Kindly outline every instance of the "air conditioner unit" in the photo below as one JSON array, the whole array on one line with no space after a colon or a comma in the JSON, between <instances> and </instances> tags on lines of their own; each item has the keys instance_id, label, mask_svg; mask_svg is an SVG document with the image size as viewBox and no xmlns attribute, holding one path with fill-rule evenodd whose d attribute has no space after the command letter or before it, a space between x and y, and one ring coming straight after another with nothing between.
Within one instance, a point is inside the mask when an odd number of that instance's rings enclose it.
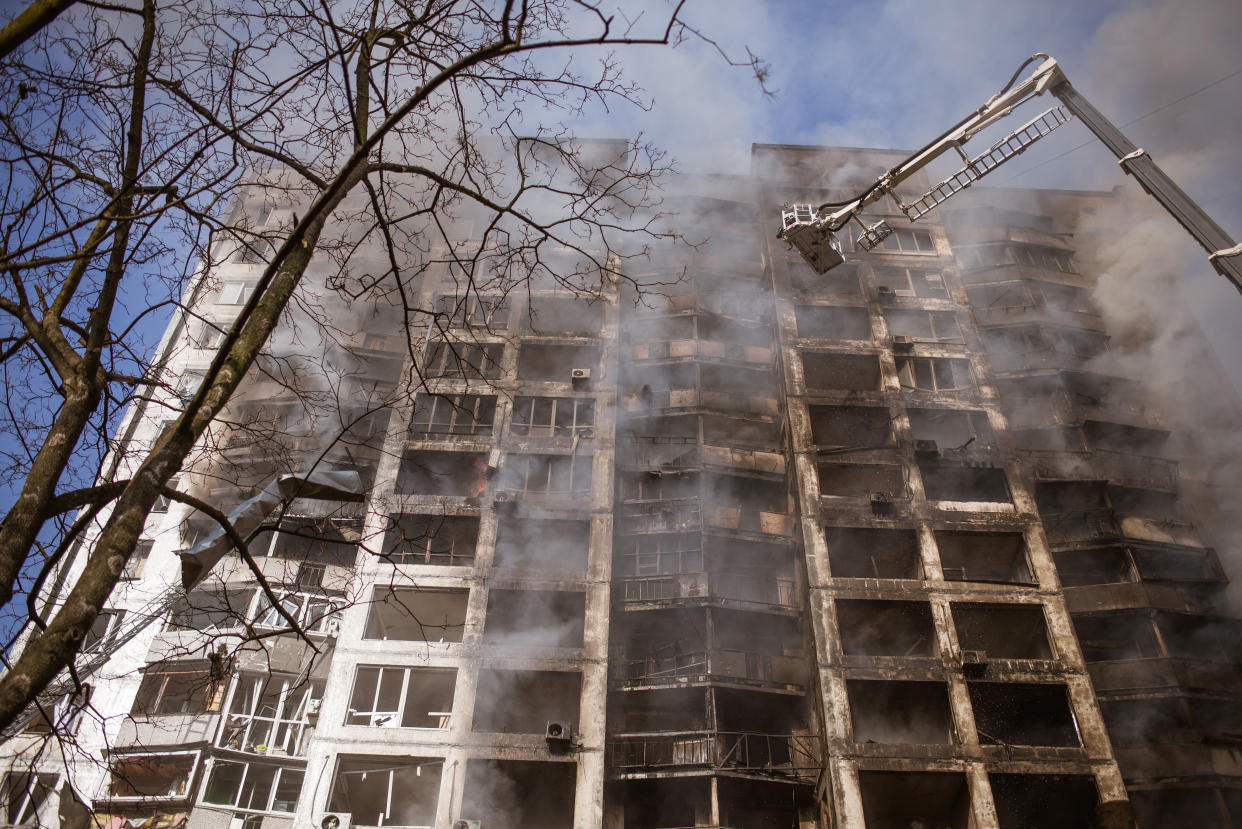
<instances>
[{"instance_id":1,"label":"air conditioner unit","mask_svg":"<svg viewBox=\"0 0 1242 829\"><path fill-rule=\"evenodd\" d=\"M351 829L352 821L352 814L344 812L325 812L316 825L321 829Z\"/></svg>"},{"instance_id":2,"label":"air conditioner unit","mask_svg":"<svg viewBox=\"0 0 1242 829\"><path fill-rule=\"evenodd\" d=\"M912 337L901 335L895 335L893 338L893 347L895 351L904 352L912 351L914 344Z\"/></svg>"},{"instance_id":3,"label":"air conditioner unit","mask_svg":"<svg viewBox=\"0 0 1242 829\"><path fill-rule=\"evenodd\" d=\"M871 493L870 500L872 511L876 515L889 514L894 510L893 495L887 492L878 491Z\"/></svg>"},{"instance_id":4,"label":"air conditioner unit","mask_svg":"<svg viewBox=\"0 0 1242 829\"><path fill-rule=\"evenodd\" d=\"M591 370L588 368L573 368L570 373L571 381L575 387L584 387L589 385L591 380Z\"/></svg>"},{"instance_id":5,"label":"air conditioner unit","mask_svg":"<svg viewBox=\"0 0 1242 829\"><path fill-rule=\"evenodd\" d=\"M481 820L458 819L453 825L453 829L481 829L482 825Z\"/></svg>"},{"instance_id":6,"label":"air conditioner unit","mask_svg":"<svg viewBox=\"0 0 1242 829\"><path fill-rule=\"evenodd\" d=\"M914 440L914 446L915 452L919 454L927 454L932 455L939 454L938 445L935 440Z\"/></svg>"},{"instance_id":7,"label":"air conditioner unit","mask_svg":"<svg viewBox=\"0 0 1242 829\"><path fill-rule=\"evenodd\" d=\"M895 296L895 290L889 286L880 285L877 290L879 298L882 301L892 300Z\"/></svg>"},{"instance_id":8,"label":"air conditioner unit","mask_svg":"<svg viewBox=\"0 0 1242 829\"><path fill-rule=\"evenodd\" d=\"M978 677L983 675L986 671L988 662L986 652L979 650L963 650L961 656L963 675L970 677Z\"/></svg>"},{"instance_id":9,"label":"air conditioner unit","mask_svg":"<svg viewBox=\"0 0 1242 829\"><path fill-rule=\"evenodd\" d=\"M500 449L494 448L489 452L486 467L488 476L494 474L498 469L500 465L502 457L502 453Z\"/></svg>"},{"instance_id":10,"label":"air conditioner unit","mask_svg":"<svg viewBox=\"0 0 1242 829\"><path fill-rule=\"evenodd\" d=\"M328 636L334 638L339 636L341 623L339 618L327 618L323 624L323 633Z\"/></svg>"},{"instance_id":11,"label":"air conditioner unit","mask_svg":"<svg viewBox=\"0 0 1242 829\"><path fill-rule=\"evenodd\" d=\"M550 750L554 752L560 753L568 750L571 744L572 736L572 728L567 722L559 721L549 721L546 726L545 733L545 740Z\"/></svg>"},{"instance_id":12,"label":"air conditioner unit","mask_svg":"<svg viewBox=\"0 0 1242 829\"><path fill-rule=\"evenodd\" d=\"M307 703L307 715L310 717L317 717L320 712L322 704L322 699L318 698L310 698Z\"/></svg>"}]
</instances>

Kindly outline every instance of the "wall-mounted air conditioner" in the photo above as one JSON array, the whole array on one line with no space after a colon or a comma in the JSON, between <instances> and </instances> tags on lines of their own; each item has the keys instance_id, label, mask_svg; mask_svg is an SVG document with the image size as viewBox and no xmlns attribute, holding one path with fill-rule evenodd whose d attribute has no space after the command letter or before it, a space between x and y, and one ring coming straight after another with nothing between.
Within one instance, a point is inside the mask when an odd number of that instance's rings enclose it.
<instances>
[{"instance_id":1,"label":"wall-mounted air conditioner","mask_svg":"<svg viewBox=\"0 0 1242 829\"><path fill-rule=\"evenodd\" d=\"M894 351L901 352L908 352L913 350L914 343L913 338L903 335L895 335L893 338L893 345Z\"/></svg>"},{"instance_id":2,"label":"wall-mounted air conditioner","mask_svg":"<svg viewBox=\"0 0 1242 829\"><path fill-rule=\"evenodd\" d=\"M324 620L323 625L323 633L328 636L334 638L339 636L341 623L339 618L331 618L331 617Z\"/></svg>"},{"instance_id":3,"label":"wall-mounted air conditioner","mask_svg":"<svg viewBox=\"0 0 1242 829\"><path fill-rule=\"evenodd\" d=\"M889 286L882 285L877 287L878 296L881 301L889 301L895 298L895 290Z\"/></svg>"},{"instance_id":4,"label":"wall-mounted air conditioner","mask_svg":"<svg viewBox=\"0 0 1242 829\"><path fill-rule=\"evenodd\" d=\"M870 499L871 507L873 514L879 515L892 513L894 506L894 500L891 493L880 491L870 493Z\"/></svg>"},{"instance_id":5,"label":"wall-mounted air conditioner","mask_svg":"<svg viewBox=\"0 0 1242 829\"><path fill-rule=\"evenodd\" d=\"M572 729L569 723L562 721L550 721L546 724L545 735L545 740L550 750L559 753L565 752L570 748L572 739Z\"/></svg>"},{"instance_id":6,"label":"wall-mounted air conditioner","mask_svg":"<svg viewBox=\"0 0 1242 829\"><path fill-rule=\"evenodd\" d=\"M315 825L322 829L351 829L352 821L352 814L345 812L325 812L318 822Z\"/></svg>"},{"instance_id":7,"label":"wall-mounted air conditioner","mask_svg":"<svg viewBox=\"0 0 1242 829\"><path fill-rule=\"evenodd\" d=\"M571 381L574 386L582 388L589 386L591 381L591 370L588 368L573 368L570 373Z\"/></svg>"},{"instance_id":8,"label":"wall-mounted air conditioner","mask_svg":"<svg viewBox=\"0 0 1242 829\"><path fill-rule=\"evenodd\" d=\"M933 440L920 439L922 440L915 440L914 445L915 452L919 454L931 455L935 455L939 454L938 443Z\"/></svg>"},{"instance_id":9,"label":"wall-mounted air conditioner","mask_svg":"<svg viewBox=\"0 0 1242 829\"><path fill-rule=\"evenodd\" d=\"M317 717L320 712L322 704L322 699L318 698L312 698L307 701L307 717Z\"/></svg>"},{"instance_id":10,"label":"wall-mounted air conditioner","mask_svg":"<svg viewBox=\"0 0 1242 829\"><path fill-rule=\"evenodd\" d=\"M453 823L453 829L481 829L482 825L481 820L459 819Z\"/></svg>"}]
</instances>

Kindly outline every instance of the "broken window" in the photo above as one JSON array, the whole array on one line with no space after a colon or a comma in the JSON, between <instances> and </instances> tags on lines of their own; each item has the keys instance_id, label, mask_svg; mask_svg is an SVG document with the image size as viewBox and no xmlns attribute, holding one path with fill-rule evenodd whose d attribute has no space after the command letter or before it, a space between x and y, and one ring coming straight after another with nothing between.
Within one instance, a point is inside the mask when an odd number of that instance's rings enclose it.
<instances>
[{"instance_id":1,"label":"broken window","mask_svg":"<svg viewBox=\"0 0 1242 829\"><path fill-rule=\"evenodd\" d=\"M908 409L912 436L917 441L931 441L935 447L922 447L929 449L934 448L942 452L971 449L987 449L995 446L996 439L985 412L942 409Z\"/></svg>"},{"instance_id":2,"label":"broken window","mask_svg":"<svg viewBox=\"0 0 1242 829\"><path fill-rule=\"evenodd\" d=\"M590 542L590 522L583 520L562 520L522 518L502 516L498 526L493 565L500 568L577 572L586 571Z\"/></svg>"},{"instance_id":3,"label":"broken window","mask_svg":"<svg viewBox=\"0 0 1242 829\"><path fill-rule=\"evenodd\" d=\"M630 342L634 344L648 344L668 341L693 339L695 335L695 318L691 316L655 316L634 320L626 326Z\"/></svg>"},{"instance_id":4,"label":"broken window","mask_svg":"<svg viewBox=\"0 0 1242 829\"><path fill-rule=\"evenodd\" d=\"M508 297L481 295L471 293L466 296L437 296L436 312L441 318L436 322L443 327L479 329L493 331L503 330L508 327L510 304Z\"/></svg>"},{"instance_id":5,"label":"broken window","mask_svg":"<svg viewBox=\"0 0 1242 829\"><path fill-rule=\"evenodd\" d=\"M146 563L154 546L154 542L149 540L139 540L126 562L121 578L130 581L139 579L144 571Z\"/></svg>"},{"instance_id":6,"label":"broken window","mask_svg":"<svg viewBox=\"0 0 1242 829\"><path fill-rule=\"evenodd\" d=\"M894 295L910 297L945 297L947 294L943 277L939 272L907 268L876 268L875 276L878 286L892 288Z\"/></svg>"},{"instance_id":7,"label":"broken window","mask_svg":"<svg viewBox=\"0 0 1242 829\"><path fill-rule=\"evenodd\" d=\"M674 500L697 497L700 493L700 485L699 476L693 472L683 471L655 471L624 474L619 482L620 495L623 500L634 501Z\"/></svg>"},{"instance_id":8,"label":"broken window","mask_svg":"<svg viewBox=\"0 0 1242 829\"><path fill-rule=\"evenodd\" d=\"M162 670L155 667L145 673L131 709L131 715L137 717L151 715L180 714L199 714L218 710L220 683L207 669L175 670Z\"/></svg>"},{"instance_id":9,"label":"broken window","mask_svg":"<svg viewBox=\"0 0 1242 829\"><path fill-rule=\"evenodd\" d=\"M1007 502L1011 500L1004 471L998 468L986 467L952 466L938 461L920 461L919 467L928 499L964 502Z\"/></svg>"},{"instance_id":10,"label":"broken window","mask_svg":"<svg viewBox=\"0 0 1242 829\"><path fill-rule=\"evenodd\" d=\"M849 680L847 684L854 739L856 743L947 744L954 742L947 689L943 682L917 682Z\"/></svg>"},{"instance_id":11,"label":"broken window","mask_svg":"<svg viewBox=\"0 0 1242 829\"><path fill-rule=\"evenodd\" d=\"M835 601L843 651L847 655L870 656L925 657L934 655L935 637L930 605L926 602L910 601L842 600Z\"/></svg>"},{"instance_id":12,"label":"broken window","mask_svg":"<svg viewBox=\"0 0 1242 829\"><path fill-rule=\"evenodd\" d=\"M280 531L276 533L270 555L289 561L300 562L306 565L332 566L350 568L354 566L356 555L356 529L341 522L329 518L284 520ZM266 550L268 533L264 532L252 543L251 549Z\"/></svg>"},{"instance_id":13,"label":"broken window","mask_svg":"<svg viewBox=\"0 0 1242 829\"><path fill-rule=\"evenodd\" d=\"M499 344L480 345L458 342L435 341L428 345L423 364L423 377L430 378L494 379L499 377L502 370L501 361L503 354L503 346Z\"/></svg>"},{"instance_id":14,"label":"broken window","mask_svg":"<svg viewBox=\"0 0 1242 829\"><path fill-rule=\"evenodd\" d=\"M543 734L548 722L567 723L575 732L578 727L582 674L569 671L529 671L481 669L478 676L473 724L473 731Z\"/></svg>"},{"instance_id":15,"label":"broken window","mask_svg":"<svg viewBox=\"0 0 1242 829\"><path fill-rule=\"evenodd\" d=\"M1029 244L1011 244L1007 248L1007 261L1015 264L1033 266L1068 273L1077 273L1070 251Z\"/></svg>"},{"instance_id":16,"label":"broken window","mask_svg":"<svg viewBox=\"0 0 1242 829\"><path fill-rule=\"evenodd\" d=\"M591 347L560 345L541 345L527 342L520 348L517 373L518 379L533 381L572 382L571 372L576 369L584 369L592 373L598 366L601 354L600 349Z\"/></svg>"},{"instance_id":17,"label":"broken window","mask_svg":"<svg viewBox=\"0 0 1242 829\"><path fill-rule=\"evenodd\" d=\"M45 825L40 821L38 813L49 796L54 792L57 781L57 775L10 772L5 775L0 792L0 800L3 804L5 824L9 826L32 826Z\"/></svg>"},{"instance_id":18,"label":"broken window","mask_svg":"<svg viewBox=\"0 0 1242 829\"><path fill-rule=\"evenodd\" d=\"M388 516L388 527L384 537L382 557L393 564L418 564L448 566L468 566L473 565L480 521L477 517L422 514L399 514Z\"/></svg>"},{"instance_id":19,"label":"broken window","mask_svg":"<svg viewBox=\"0 0 1242 829\"><path fill-rule=\"evenodd\" d=\"M1042 605L1020 604L975 604L953 603L952 612L961 651L981 651L991 658L1026 659L1053 659Z\"/></svg>"},{"instance_id":20,"label":"broken window","mask_svg":"<svg viewBox=\"0 0 1242 829\"><path fill-rule=\"evenodd\" d=\"M966 390L974 388L968 361L963 359L898 357L896 363L901 388L938 392Z\"/></svg>"},{"instance_id":21,"label":"broken window","mask_svg":"<svg viewBox=\"0 0 1242 829\"><path fill-rule=\"evenodd\" d=\"M496 405L496 397L492 395L439 395L419 394L416 398L414 411L409 430L409 435L438 434L487 436L492 434Z\"/></svg>"},{"instance_id":22,"label":"broken window","mask_svg":"<svg viewBox=\"0 0 1242 829\"><path fill-rule=\"evenodd\" d=\"M866 308L860 307L825 306L800 305L795 308L798 336L806 338L852 340L866 340L871 338L871 326L869 314Z\"/></svg>"},{"instance_id":23,"label":"broken window","mask_svg":"<svg viewBox=\"0 0 1242 829\"><path fill-rule=\"evenodd\" d=\"M881 242L881 250L888 251L934 253L935 251L931 236L928 231L903 229L899 228L895 230Z\"/></svg>"},{"instance_id":24,"label":"broken window","mask_svg":"<svg viewBox=\"0 0 1242 829\"><path fill-rule=\"evenodd\" d=\"M367 757L339 755L327 811L350 814L353 826L373 827L398 826L410 829L430 829L434 827L444 760L440 758L411 757L404 754L399 756Z\"/></svg>"},{"instance_id":25,"label":"broken window","mask_svg":"<svg viewBox=\"0 0 1242 829\"><path fill-rule=\"evenodd\" d=\"M703 558L700 533L653 533L617 538L614 547L614 557L617 563L617 576L649 576L701 572L703 567Z\"/></svg>"},{"instance_id":26,"label":"broken window","mask_svg":"<svg viewBox=\"0 0 1242 829\"><path fill-rule=\"evenodd\" d=\"M515 490L530 493L552 494L585 493L590 491L592 480L592 457L588 455L554 455L510 454L507 459L498 484L499 489Z\"/></svg>"},{"instance_id":27,"label":"broken window","mask_svg":"<svg viewBox=\"0 0 1242 829\"><path fill-rule=\"evenodd\" d=\"M554 437L578 435L594 427L595 421L594 400L587 398L560 398L517 396L514 401L510 432L515 435L537 437Z\"/></svg>"},{"instance_id":28,"label":"broken window","mask_svg":"<svg viewBox=\"0 0 1242 829\"><path fill-rule=\"evenodd\" d=\"M887 311L885 317L892 337L907 337L915 341L944 343L964 343L963 335L954 313L949 311L903 310L892 309Z\"/></svg>"},{"instance_id":29,"label":"broken window","mask_svg":"<svg viewBox=\"0 0 1242 829\"><path fill-rule=\"evenodd\" d=\"M242 673L238 677L229 705L229 712L217 742L220 746L246 752L269 755L304 756L309 735L308 716L323 694L323 684L288 675Z\"/></svg>"},{"instance_id":30,"label":"broken window","mask_svg":"<svg viewBox=\"0 0 1242 829\"><path fill-rule=\"evenodd\" d=\"M1137 825L1144 827L1222 827L1228 825L1222 822L1221 813L1222 799L1230 814L1230 818L1236 826L1238 799L1231 787L1216 787L1183 783L1182 787L1171 781L1163 786L1151 789L1137 789L1128 793L1133 804Z\"/></svg>"},{"instance_id":31,"label":"broken window","mask_svg":"<svg viewBox=\"0 0 1242 829\"><path fill-rule=\"evenodd\" d=\"M967 829L973 825L969 792L965 774L952 772L865 771L858 772L866 828L871 829L909 829L913 827L933 827L937 829Z\"/></svg>"},{"instance_id":32,"label":"broken window","mask_svg":"<svg viewBox=\"0 0 1242 829\"><path fill-rule=\"evenodd\" d=\"M905 489L903 469L898 465L818 463L817 468L821 496L862 497L877 495L888 500L904 497Z\"/></svg>"},{"instance_id":33,"label":"broken window","mask_svg":"<svg viewBox=\"0 0 1242 829\"><path fill-rule=\"evenodd\" d=\"M575 648L583 646L585 593L567 591L493 589L489 592L487 613L483 638L486 643L528 647L552 647Z\"/></svg>"},{"instance_id":34,"label":"broken window","mask_svg":"<svg viewBox=\"0 0 1242 829\"><path fill-rule=\"evenodd\" d=\"M588 336L598 334L603 325L604 303L600 300L588 297L552 297L539 296L531 298L525 323L526 329L539 335L575 335Z\"/></svg>"},{"instance_id":35,"label":"broken window","mask_svg":"<svg viewBox=\"0 0 1242 829\"><path fill-rule=\"evenodd\" d=\"M922 572L917 531L868 528L825 528L825 535L833 578L918 579Z\"/></svg>"},{"instance_id":36,"label":"broken window","mask_svg":"<svg viewBox=\"0 0 1242 829\"><path fill-rule=\"evenodd\" d=\"M38 698L34 707L36 712L25 724L23 731L30 733L69 735L75 734L83 713L89 705L92 697L93 689L91 685L83 683L77 685L76 690L62 695L54 699Z\"/></svg>"},{"instance_id":37,"label":"broken window","mask_svg":"<svg viewBox=\"0 0 1242 829\"><path fill-rule=\"evenodd\" d=\"M542 829L572 829L577 778L576 763L503 760L472 758L467 763L461 810L461 818L477 822L483 827L538 827Z\"/></svg>"},{"instance_id":38,"label":"broken window","mask_svg":"<svg viewBox=\"0 0 1242 829\"><path fill-rule=\"evenodd\" d=\"M892 442L892 420L888 408L844 406L809 406L813 441L819 446L836 448L867 449L890 446Z\"/></svg>"},{"instance_id":39,"label":"broken window","mask_svg":"<svg viewBox=\"0 0 1242 829\"><path fill-rule=\"evenodd\" d=\"M1242 649L1242 623L1226 618L1185 613L1158 612L1155 616L1157 628L1171 655L1181 658L1231 664L1239 661L1239 653Z\"/></svg>"},{"instance_id":40,"label":"broken window","mask_svg":"<svg viewBox=\"0 0 1242 829\"><path fill-rule=\"evenodd\" d=\"M1162 651L1149 614L1142 612L1126 612L1095 616L1076 615L1072 618L1084 659L1089 662L1113 661L1161 657Z\"/></svg>"},{"instance_id":41,"label":"broken window","mask_svg":"<svg viewBox=\"0 0 1242 829\"><path fill-rule=\"evenodd\" d=\"M802 355L807 387L814 390L870 391L880 389L881 374L878 358L872 355L844 355L818 352L804 351Z\"/></svg>"},{"instance_id":42,"label":"broken window","mask_svg":"<svg viewBox=\"0 0 1242 829\"><path fill-rule=\"evenodd\" d=\"M106 609L99 612L85 636L81 646L82 652L105 651L117 638L122 623L126 614L126 610L112 609Z\"/></svg>"},{"instance_id":43,"label":"broken window","mask_svg":"<svg viewBox=\"0 0 1242 829\"><path fill-rule=\"evenodd\" d=\"M1100 704L1110 740L1114 746L1140 746L1164 743L1185 742L1200 738L1192 731L1191 724L1184 713L1182 700L1178 697L1159 697L1155 698L1121 699L1101 700Z\"/></svg>"},{"instance_id":44,"label":"broken window","mask_svg":"<svg viewBox=\"0 0 1242 829\"><path fill-rule=\"evenodd\" d=\"M737 416L710 415L706 414L702 416L702 433L704 442L711 445L752 447L770 450L781 446L783 442L782 423L771 420L747 419ZM674 434L676 433L653 430L658 434Z\"/></svg>"},{"instance_id":45,"label":"broken window","mask_svg":"<svg viewBox=\"0 0 1242 829\"><path fill-rule=\"evenodd\" d=\"M200 589L191 592L173 603L168 625L170 629L203 632L227 630L239 627L247 617L254 590L206 590Z\"/></svg>"},{"instance_id":46,"label":"broken window","mask_svg":"<svg viewBox=\"0 0 1242 829\"><path fill-rule=\"evenodd\" d=\"M282 629L289 628L288 616L292 618L303 631L324 633L334 628L336 619L335 615L344 603L343 599L320 594L294 591L277 593L283 614L275 608L264 595L260 600L254 624L259 627Z\"/></svg>"},{"instance_id":47,"label":"broken window","mask_svg":"<svg viewBox=\"0 0 1242 829\"><path fill-rule=\"evenodd\" d=\"M791 289L794 294L856 296L861 293L861 285L857 266L853 264L841 264L822 274L818 274L804 266L800 256L794 266L789 269ZM843 235L839 239L846 240Z\"/></svg>"},{"instance_id":48,"label":"broken window","mask_svg":"<svg viewBox=\"0 0 1242 829\"><path fill-rule=\"evenodd\" d=\"M964 532L936 531L935 536L945 579L951 581L973 581L1030 584L1035 582L1027 560L1027 549L1023 534L1016 532Z\"/></svg>"},{"instance_id":49,"label":"broken window","mask_svg":"<svg viewBox=\"0 0 1242 829\"><path fill-rule=\"evenodd\" d=\"M1054 559L1061 582L1064 587L1109 584L1133 581L1135 577L1126 547L1108 546L1103 548L1062 551L1053 553Z\"/></svg>"},{"instance_id":50,"label":"broken window","mask_svg":"<svg viewBox=\"0 0 1242 829\"><path fill-rule=\"evenodd\" d=\"M464 630L469 590L428 590L412 588L377 587L369 611L364 639L434 642L461 642Z\"/></svg>"},{"instance_id":51,"label":"broken window","mask_svg":"<svg viewBox=\"0 0 1242 829\"><path fill-rule=\"evenodd\" d=\"M1094 779L1088 775L1039 775L990 772L988 776L998 819L998 829L1091 829L1098 825L1095 820L1096 808L1099 798ZM1200 821L1148 822L1141 819L1141 826L1174 825L1192 826L1206 824Z\"/></svg>"},{"instance_id":52,"label":"broken window","mask_svg":"<svg viewBox=\"0 0 1242 829\"><path fill-rule=\"evenodd\" d=\"M447 729L450 725L456 678L456 669L422 668L360 665L357 670L349 706L344 724L391 728L420 728Z\"/></svg>"},{"instance_id":53,"label":"broken window","mask_svg":"<svg viewBox=\"0 0 1242 829\"><path fill-rule=\"evenodd\" d=\"M266 812L289 813L295 811L304 776L304 769L252 762L236 762L216 759L202 797L204 802L246 810Z\"/></svg>"},{"instance_id":54,"label":"broken window","mask_svg":"<svg viewBox=\"0 0 1242 829\"><path fill-rule=\"evenodd\" d=\"M237 306L244 305L252 292L254 287L254 283L240 280L229 280L221 284L216 302L220 305L226 305ZM261 263L261 259L249 264ZM242 257L246 256L250 252L242 253ZM247 261L243 257L240 261Z\"/></svg>"},{"instance_id":55,"label":"broken window","mask_svg":"<svg viewBox=\"0 0 1242 829\"><path fill-rule=\"evenodd\" d=\"M396 493L401 494L416 494L477 497L486 489L486 456L480 453L427 451L407 451L403 457L396 485Z\"/></svg>"},{"instance_id":56,"label":"broken window","mask_svg":"<svg viewBox=\"0 0 1242 829\"><path fill-rule=\"evenodd\" d=\"M1220 582L1224 580L1219 562L1214 551L1208 549L1196 550L1154 547L1149 549L1140 547L1130 550L1144 579L1150 580L1185 581L1197 582L1201 581Z\"/></svg>"},{"instance_id":57,"label":"broken window","mask_svg":"<svg viewBox=\"0 0 1242 829\"><path fill-rule=\"evenodd\" d=\"M194 753L164 754L153 756L127 756L113 757L110 765L109 796L115 798L183 798L188 795L190 781L196 769L198 754Z\"/></svg>"},{"instance_id":58,"label":"broken window","mask_svg":"<svg viewBox=\"0 0 1242 829\"><path fill-rule=\"evenodd\" d=\"M982 745L1006 745L1079 747L1081 743L1075 719L1070 708L1068 693L1065 685L1047 684L971 682L968 686L977 731Z\"/></svg>"}]
</instances>

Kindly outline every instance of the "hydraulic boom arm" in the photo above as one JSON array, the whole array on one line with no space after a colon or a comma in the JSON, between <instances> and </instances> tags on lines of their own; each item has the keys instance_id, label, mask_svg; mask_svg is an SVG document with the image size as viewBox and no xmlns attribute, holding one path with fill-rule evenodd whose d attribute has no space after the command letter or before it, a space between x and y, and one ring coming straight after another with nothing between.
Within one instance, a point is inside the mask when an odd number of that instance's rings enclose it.
<instances>
[{"instance_id":1,"label":"hydraulic boom arm","mask_svg":"<svg viewBox=\"0 0 1242 829\"><path fill-rule=\"evenodd\" d=\"M779 237L791 242L819 274L842 262L841 247L835 236L851 219L863 227L857 241L864 250L871 250L893 231L884 221L864 226L858 215L864 208L888 195L911 221L915 221L958 192L966 188L1076 115L1118 158L1120 163L1208 252L1215 269L1242 292L1242 248L1160 169L1145 151L1137 148L1071 85L1055 60L1039 53L1025 63L1000 93L932 142L884 174L869 188L849 201L818 206L798 205L784 209ZM1015 107L1050 90L1063 104L1049 109L974 158L967 155L963 147L973 136L1011 114ZM957 152L965 166L908 204L896 193L896 187L949 151ZM1015 84L1018 75L1032 62L1043 60L1030 76Z\"/></svg>"}]
</instances>

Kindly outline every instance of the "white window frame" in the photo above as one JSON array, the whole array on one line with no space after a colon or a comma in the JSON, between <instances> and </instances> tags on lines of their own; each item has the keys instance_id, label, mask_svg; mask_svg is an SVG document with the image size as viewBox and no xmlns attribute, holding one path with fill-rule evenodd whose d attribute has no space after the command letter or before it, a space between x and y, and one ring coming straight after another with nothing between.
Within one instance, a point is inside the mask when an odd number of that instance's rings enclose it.
<instances>
[{"instance_id":1,"label":"white window frame","mask_svg":"<svg viewBox=\"0 0 1242 829\"><path fill-rule=\"evenodd\" d=\"M305 769L300 766L295 767L276 764L217 758L212 763L201 785L200 803L216 806L223 806L243 812L254 814L290 815L296 811L302 788L305 783ZM216 771L222 765L242 766L243 772L230 802L225 803L207 800L207 790ZM274 773L264 808L259 809L249 806L238 805L242 794L246 789L253 768L273 769ZM277 792L286 773L295 773L302 777L302 781L299 785L299 793L290 810L286 811L273 808Z\"/></svg>"},{"instance_id":2,"label":"white window frame","mask_svg":"<svg viewBox=\"0 0 1242 829\"><path fill-rule=\"evenodd\" d=\"M447 730L451 723L451 711L429 711L426 715L438 718L438 726L403 726L404 714L409 703L410 683L412 671L429 669L409 666L375 665L360 665L356 668L350 694L351 704L362 671L369 670L378 671L375 687L370 710L348 709L343 725L350 726L377 728L403 728L430 731ZM385 672L398 672L401 678L397 709L393 710L382 710L378 708ZM349 722L354 717L368 718L369 722ZM444 671L444 669L433 668L432 670Z\"/></svg>"},{"instance_id":3,"label":"white window frame","mask_svg":"<svg viewBox=\"0 0 1242 829\"><path fill-rule=\"evenodd\" d=\"M106 799L121 802L145 802L153 800L188 800L192 797L194 789L193 783L197 775L202 758L202 752L198 750L190 751L162 752L158 753L148 752L134 752L110 756L108 767L108 793ZM186 776L183 790L177 794L155 795L114 795L110 793L113 766L119 761L134 758L153 757L168 758L181 756L191 757L190 770Z\"/></svg>"},{"instance_id":4,"label":"white window frame","mask_svg":"<svg viewBox=\"0 0 1242 829\"><path fill-rule=\"evenodd\" d=\"M241 673L233 683L223 713L215 742L219 747L249 754L295 757L305 756L307 731L312 700L322 699L323 685L304 679L268 674ZM275 707L270 714L259 711L268 683L280 683ZM279 744L253 742L256 723L266 727L266 740L283 737ZM246 706L244 695L248 689L254 693ZM234 711L237 706L247 710Z\"/></svg>"}]
</instances>

